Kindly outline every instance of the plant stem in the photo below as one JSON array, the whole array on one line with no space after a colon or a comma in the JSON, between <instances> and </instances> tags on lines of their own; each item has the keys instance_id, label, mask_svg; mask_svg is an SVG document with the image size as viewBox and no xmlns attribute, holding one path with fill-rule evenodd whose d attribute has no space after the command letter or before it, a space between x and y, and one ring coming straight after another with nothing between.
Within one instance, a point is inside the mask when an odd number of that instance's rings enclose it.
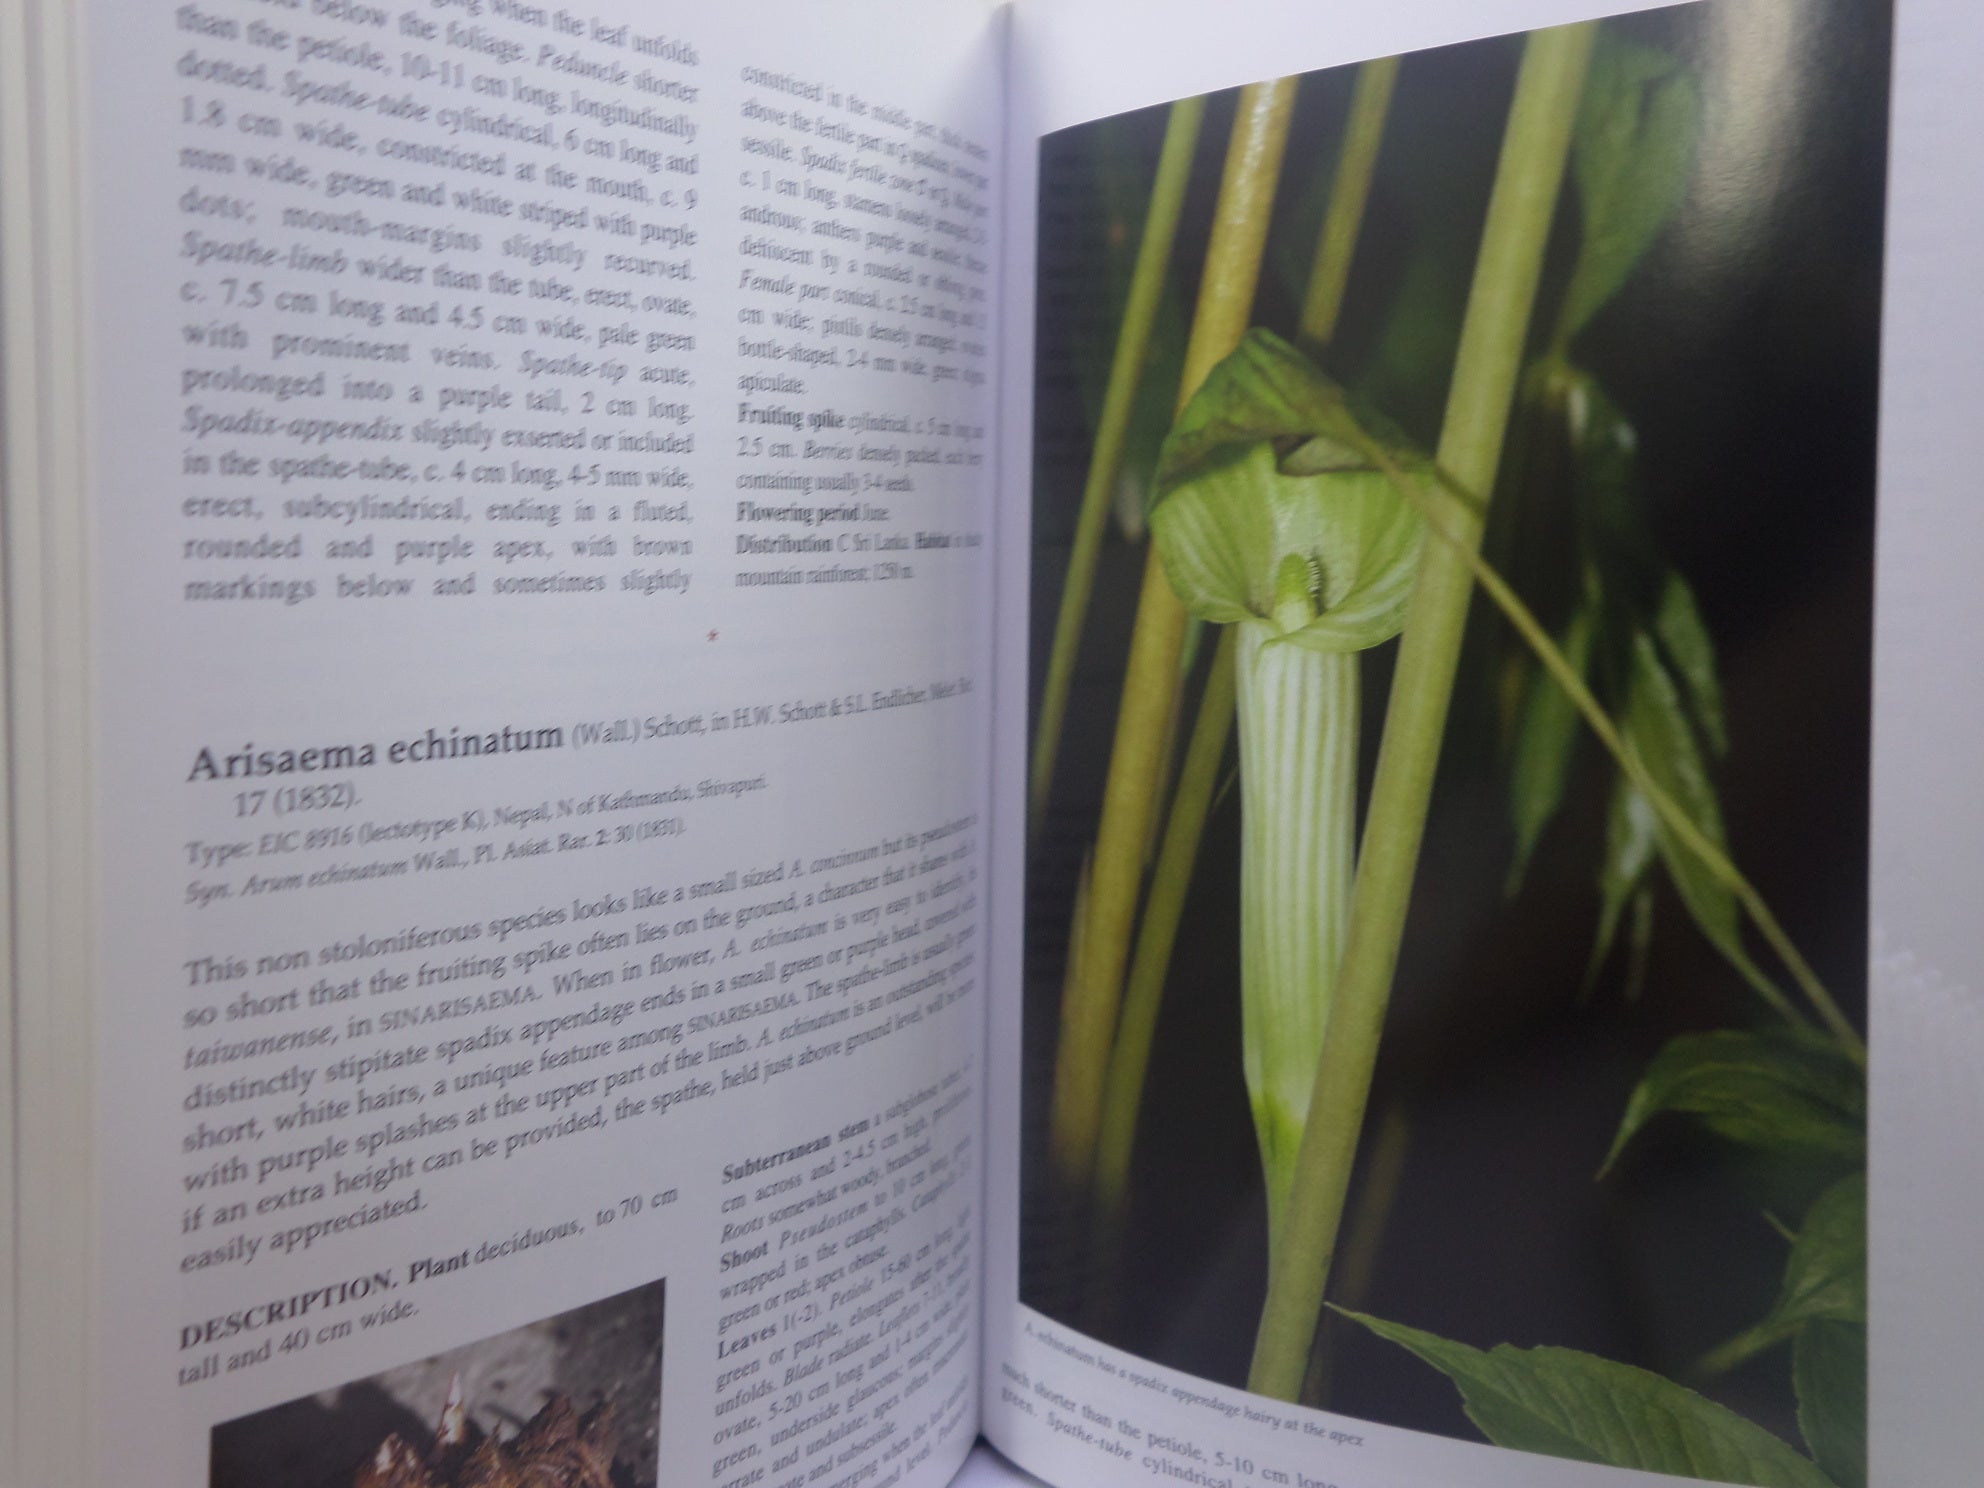
<instances>
[{"instance_id":1,"label":"plant stem","mask_svg":"<svg viewBox=\"0 0 1984 1488\"><path fill-rule=\"evenodd\" d=\"M1186 617L1153 549L1147 559L1098 829L1081 975L1063 1002L1049 1133L1052 1165L1071 1194L1087 1195L1090 1187L1107 1064L1113 1040L1166 719L1178 686L1178 663ZM1182 408L1211 368L1240 343L1251 313L1295 92L1293 78L1243 88L1228 150L1204 274L1186 353L1178 406Z\"/></svg>"},{"instance_id":2,"label":"plant stem","mask_svg":"<svg viewBox=\"0 0 1984 1488\"><path fill-rule=\"evenodd\" d=\"M1289 1401L1298 1395L1328 1278L1397 960L1472 587L1466 553L1479 544L1482 514L1453 501L1445 516L1462 545L1432 544L1425 549L1401 645L1358 868L1344 957L1283 1224L1282 1244L1272 1259L1248 1388ZM1527 42L1506 129L1456 359L1438 460L1470 490L1491 488L1523 357L1526 334L1594 36L1591 22L1532 33Z\"/></svg>"},{"instance_id":3,"label":"plant stem","mask_svg":"<svg viewBox=\"0 0 1984 1488\"><path fill-rule=\"evenodd\" d=\"M1110 505L1110 495L1119 478L1140 376L1162 294L1206 102L1201 96L1172 103L1104 398L1077 523L1040 706L1032 764L1029 807L1029 838L1037 837L1048 804L1070 686Z\"/></svg>"},{"instance_id":4,"label":"plant stem","mask_svg":"<svg viewBox=\"0 0 1984 1488\"><path fill-rule=\"evenodd\" d=\"M1142 916L1123 1001L1119 1028L1109 1063L1096 1165L1096 1255L1099 1262L1113 1256L1122 1231L1130 1168L1149 1057L1172 952L1234 714L1234 638L1231 627L1222 627Z\"/></svg>"},{"instance_id":5,"label":"plant stem","mask_svg":"<svg viewBox=\"0 0 1984 1488\"><path fill-rule=\"evenodd\" d=\"M1299 340L1310 346L1326 346L1333 339L1375 169L1375 164L1397 78L1398 57L1369 60L1358 69L1343 143L1324 222L1318 241L1300 320Z\"/></svg>"},{"instance_id":6,"label":"plant stem","mask_svg":"<svg viewBox=\"0 0 1984 1488\"><path fill-rule=\"evenodd\" d=\"M1361 1311L1379 1260L1402 1181L1411 1140L1411 1124L1404 1102L1395 1097L1388 1110L1376 1121L1372 1142L1357 1188L1359 1192L1347 1218L1347 1231L1337 1260L1337 1305ZM1300 1403L1318 1409L1326 1408L1330 1373L1331 1329L1325 1325L1316 1331Z\"/></svg>"},{"instance_id":7,"label":"plant stem","mask_svg":"<svg viewBox=\"0 0 1984 1488\"><path fill-rule=\"evenodd\" d=\"M1184 726L1185 692L1206 626L1189 615L1181 645L1177 684L1165 722L1162 747L1153 781L1154 789L1160 801L1170 788ZM1154 809L1149 816L1143 849L1142 866L1146 872L1152 870L1161 845L1161 835L1165 826L1165 812Z\"/></svg>"},{"instance_id":8,"label":"plant stem","mask_svg":"<svg viewBox=\"0 0 1984 1488\"><path fill-rule=\"evenodd\" d=\"M1108 1072L1096 1184L1097 1258L1112 1257L1122 1224L1146 1067L1187 890L1218 780L1217 767L1232 727L1234 710L1233 658L1235 639L1227 626L1201 699L1194 734L1173 800L1132 959L1119 1032ZM1397 71L1396 57L1362 63L1305 302L1300 334L1309 344L1324 345L1333 337Z\"/></svg>"}]
</instances>

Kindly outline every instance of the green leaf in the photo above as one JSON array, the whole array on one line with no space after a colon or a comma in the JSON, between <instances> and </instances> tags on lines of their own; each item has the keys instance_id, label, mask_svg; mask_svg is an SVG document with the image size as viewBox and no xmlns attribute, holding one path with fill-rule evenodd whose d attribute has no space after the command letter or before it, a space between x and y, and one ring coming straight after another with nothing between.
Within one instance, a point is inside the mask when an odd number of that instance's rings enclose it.
<instances>
[{"instance_id":1,"label":"green leaf","mask_svg":"<svg viewBox=\"0 0 1984 1488\"><path fill-rule=\"evenodd\" d=\"M1187 609L1203 620L1230 624L1249 617L1276 621L1283 632L1274 642L1330 653L1360 650L1386 640L1401 628L1423 538L1423 523L1387 479L1341 441L1367 438L1343 407L1341 395L1304 357L1268 333L1256 331L1216 367L1175 428L1160 463L1164 496L1152 514L1153 529L1168 579ZM1290 562L1313 575L1313 590L1303 605L1289 606L1283 588ZM1290 475L1275 446L1291 439L1308 452L1301 467L1327 473Z\"/></svg>"},{"instance_id":2,"label":"green leaf","mask_svg":"<svg viewBox=\"0 0 1984 1488\"><path fill-rule=\"evenodd\" d=\"M1610 1465L1769 1488L1834 1488L1819 1468L1769 1432L1694 1392L1648 1371L1572 1350L1550 1347L1521 1349L1505 1344L1483 1351L1404 1326L1344 1310L1344 1315L1414 1353L1458 1385L1467 1414L1495 1445Z\"/></svg>"},{"instance_id":3,"label":"green leaf","mask_svg":"<svg viewBox=\"0 0 1984 1488\"><path fill-rule=\"evenodd\" d=\"M1652 609L1667 568L1646 525L1646 514L1637 479L1639 443L1636 427L1593 375L1564 361L1555 362L1556 394L1561 398L1569 446L1581 549L1587 561L1596 565L1606 589Z\"/></svg>"},{"instance_id":4,"label":"green leaf","mask_svg":"<svg viewBox=\"0 0 1984 1488\"><path fill-rule=\"evenodd\" d=\"M1727 1369L1816 1323L1840 1323L1865 1328L1867 1317L1866 1244L1866 1178L1863 1171L1837 1182L1815 1201L1790 1252L1777 1299L1766 1319L1714 1350L1704 1362L1705 1369Z\"/></svg>"},{"instance_id":5,"label":"green leaf","mask_svg":"<svg viewBox=\"0 0 1984 1488\"><path fill-rule=\"evenodd\" d=\"M1860 1072L1833 1043L1811 1035L1774 1031L1766 1033L1723 1030L1674 1038L1656 1055L1630 1098L1600 1175L1611 1168L1627 1143L1654 1117L1669 1112L1692 1115L1725 1139L1768 1150L1817 1152L1856 1160L1865 1157L1866 1089Z\"/></svg>"},{"instance_id":6,"label":"green leaf","mask_svg":"<svg viewBox=\"0 0 1984 1488\"><path fill-rule=\"evenodd\" d=\"M1691 172L1703 109L1695 80L1679 58L1623 39L1603 32L1592 61L1573 144L1572 170L1579 194L1582 232L1578 257L1557 324L1554 345L1565 347L1622 286L1682 199Z\"/></svg>"},{"instance_id":7,"label":"green leaf","mask_svg":"<svg viewBox=\"0 0 1984 1488\"><path fill-rule=\"evenodd\" d=\"M1727 752L1728 740L1713 645L1689 587L1677 572L1668 572L1652 625L1663 655L1683 685L1696 720L1712 751L1719 756Z\"/></svg>"},{"instance_id":8,"label":"green leaf","mask_svg":"<svg viewBox=\"0 0 1984 1488\"><path fill-rule=\"evenodd\" d=\"M1516 737L1510 779L1511 813L1518 840L1508 886L1511 892L1519 886L1538 840L1561 804L1581 720L1568 694L1547 673L1531 676ZM1586 677L1595 627L1591 606L1584 606L1577 612L1558 644L1566 660L1580 678Z\"/></svg>"},{"instance_id":9,"label":"green leaf","mask_svg":"<svg viewBox=\"0 0 1984 1488\"><path fill-rule=\"evenodd\" d=\"M1867 1329L1863 1326L1821 1321L1807 1324L1798 1334L1793 1346L1793 1380L1797 1395L1800 1428L1819 1465L1843 1488L1867 1488Z\"/></svg>"},{"instance_id":10,"label":"green leaf","mask_svg":"<svg viewBox=\"0 0 1984 1488\"><path fill-rule=\"evenodd\" d=\"M1606 835L1599 879L1601 906L1599 926L1585 977L1588 986L1612 948L1622 911L1634 897L1658 851L1657 817L1652 807L1623 774L1616 778L1608 810Z\"/></svg>"},{"instance_id":11,"label":"green leaf","mask_svg":"<svg viewBox=\"0 0 1984 1488\"><path fill-rule=\"evenodd\" d=\"M1660 656L1652 636L1636 631L1631 642L1631 679L1621 733L1651 777L1709 842L1726 853L1726 840L1717 796L1679 689ZM1663 863L1697 926L1736 969L1778 1003L1783 1000L1741 946L1740 913L1732 889L1699 857L1656 821L1656 833Z\"/></svg>"}]
</instances>

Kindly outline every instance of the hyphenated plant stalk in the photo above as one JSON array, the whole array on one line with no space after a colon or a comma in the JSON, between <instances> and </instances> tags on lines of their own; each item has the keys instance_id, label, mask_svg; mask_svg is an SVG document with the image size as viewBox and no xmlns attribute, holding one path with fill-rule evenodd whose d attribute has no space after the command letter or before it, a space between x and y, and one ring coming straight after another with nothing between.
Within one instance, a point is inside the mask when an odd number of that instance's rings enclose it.
<instances>
[{"instance_id":1,"label":"hyphenated plant stalk","mask_svg":"<svg viewBox=\"0 0 1984 1488\"><path fill-rule=\"evenodd\" d=\"M1198 719L1165 828L1125 990L1120 1030L1110 1060L1096 1182L1097 1255L1112 1255L1121 1224L1150 1049L1186 895L1218 778L1217 767L1233 725L1235 701L1233 670L1236 633L1224 627L1213 666L1199 703ZM1361 64L1303 310L1299 336L1306 345L1325 346L1333 339L1396 78L1398 58L1382 58Z\"/></svg>"},{"instance_id":2,"label":"hyphenated plant stalk","mask_svg":"<svg viewBox=\"0 0 1984 1488\"><path fill-rule=\"evenodd\" d=\"M1047 807L1073 672L1114 487L1119 478L1139 382L1168 269L1189 174L1203 118L1204 98L1182 99L1172 104L1099 420L1055 630L1037 726L1030 781L1029 836L1036 836Z\"/></svg>"},{"instance_id":3,"label":"hyphenated plant stalk","mask_svg":"<svg viewBox=\"0 0 1984 1488\"><path fill-rule=\"evenodd\" d=\"M1186 616L1154 553L1146 564L1096 841L1081 972L1063 1001L1050 1121L1050 1158L1069 1193L1086 1195L1090 1187L1107 1064L1113 1041L1166 725L1178 684L1178 663ZM1295 93L1293 78L1251 85L1242 90L1226 161L1182 378L1181 408L1216 363L1241 340L1250 316Z\"/></svg>"},{"instance_id":4,"label":"hyphenated plant stalk","mask_svg":"<svg viewBox=\"0 0 1984 1488\"><path fill-rule=\"evenodd\" d=\"M1391 693L1331 1020L1316 1071L1314 1092L1269 1280L1248 1386L1257 1392L1293 1401L1299 1394L1333 1256L1394 972L1472 588L1470 565L1447 542L1433 542L1422 555ZM1525 46L1467 306L1437 461L1467 489L1485 491L1492 487L1594 34L1591 23L1533 33ZM1479 540L1482 512L1446 500L1443 515L1471 549Z\"/></svg>"}]
</instances>

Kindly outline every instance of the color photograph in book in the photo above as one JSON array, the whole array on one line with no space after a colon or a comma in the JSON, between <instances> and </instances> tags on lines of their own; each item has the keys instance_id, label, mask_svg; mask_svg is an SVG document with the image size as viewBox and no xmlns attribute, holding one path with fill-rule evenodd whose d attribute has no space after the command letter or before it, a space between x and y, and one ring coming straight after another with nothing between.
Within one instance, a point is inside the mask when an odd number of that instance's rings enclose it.
<instances>
[{"instance_id":1,"label":"color photograph in book","mask_svg":"<svg viewBox=\"0 0 1984 1488\"><path fill-rule=\"evenodd\" d=\"M514 1488L655 1488L659 1467L659 1421L665 1282L657 1281L463 1346L220 1424L212 1432L210 1488ZM271 1324L259 1344L222 1349L222 1360L261 1349L292 1354L345 1337L349 1322L320 1326L306 1318L293 1327ZM417 1306L403 1300L383 1303L373 1325L389 1329Z\"/></svg>"},{"instance_id":2,"label":"color photograph in book","mask_svg":"<svg viewBox=\"0 0 1984 1488\"><path fill-rule=\"evenodd\" d=\"M1034 455L1021 1300L1090 1337L1191 1374L1374 1422L1596 1462L1730 1482L1852 1487L1866 1483L1866 912L1874 475L1890 10L1869 0L1709 0L1290 77L1071 128L1041 141Z\"/></svg>"}]
</instances>

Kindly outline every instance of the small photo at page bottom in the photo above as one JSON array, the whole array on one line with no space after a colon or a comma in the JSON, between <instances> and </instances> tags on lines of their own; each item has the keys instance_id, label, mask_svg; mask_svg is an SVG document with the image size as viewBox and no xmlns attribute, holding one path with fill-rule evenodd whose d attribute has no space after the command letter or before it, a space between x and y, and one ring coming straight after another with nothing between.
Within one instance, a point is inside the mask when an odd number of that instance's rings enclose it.
<instances>
[{"instance_id":1,"label":"small photo at page bottom","mask_svg":"<svg viewBox=\"0 0 1984 1488\"><path fill-rule=\"evenodd\" d=\"M1891 11L1878 3L1706 0L1288 77L1076 126L1040 140L1019 1299L1060 1343L1039 1359L1132 1358L1274 1400L1287 1473L1354 1487L1417 1481L1372 1444L1414 1433L1713 1481L1850 1485L1866 1482L1867 912L1874 482ZM1010 1410L1111 1480L1296 1483L1237 1471L1220 1413L1169 1457L1026 1382ZM1291 1404L1339 1417L1360 1450L1287 1426ZM1147 1438L1171 1395L1154 1385L1128 1419Z\"/></svg>"},{"instance_id":2,"label":"small photo at page bottom","mask_svg":"<svg viewBox=\"0 0 1984 1488\"><path fill-rule=\"evenodd\" d=\"M654 1488L658 1481L660 1393L666 1282L659 1281L429 1357L220 1424L213 1430L209 1488L464 1488L468 1485L555 1483L571 1488ZM273 1329L263 1347L284 1348L289 1341Z\"/></svg>"}]
</instances>

